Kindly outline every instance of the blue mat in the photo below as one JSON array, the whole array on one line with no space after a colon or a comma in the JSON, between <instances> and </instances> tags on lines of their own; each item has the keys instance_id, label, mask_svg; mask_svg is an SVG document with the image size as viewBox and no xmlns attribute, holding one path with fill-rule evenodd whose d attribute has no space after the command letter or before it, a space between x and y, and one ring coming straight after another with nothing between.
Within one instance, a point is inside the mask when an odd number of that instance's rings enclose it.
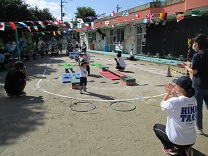
<instances>
[{"instance_id":1,"label":"blue mat","mask_svg":"<svg viewBox=\"0 0 208 156\"><path fill-rule=\"evenodd\" d=\"M62 79L63 83L70 83L72 79L71 74L69 73L63 73L62 75Z\"/></svg>"},{"instance_id":2,"label":"blue mat","mask_svg":"<svg viewBox=\"0 0 208 156\"><path fill-rule=\"evenodd\" d=\"M73 72L73 76L77 79L80 79L80 73L76 72L74 74Z\"/></svg>"}]
</instances>

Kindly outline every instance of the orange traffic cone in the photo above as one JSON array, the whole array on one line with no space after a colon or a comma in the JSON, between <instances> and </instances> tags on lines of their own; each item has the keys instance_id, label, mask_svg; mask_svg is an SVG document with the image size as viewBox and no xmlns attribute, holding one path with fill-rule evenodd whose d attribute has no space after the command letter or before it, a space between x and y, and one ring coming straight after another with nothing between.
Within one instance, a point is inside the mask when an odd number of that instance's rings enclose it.
<instances>
[{"instance_id":1,"label":"orange traffic cone","mask_svg":"<svg viewBox=\"0 0 208 156\"><path fill-rule=\"evenodd\" d=\"M171 75L170 68L168 65L168 70L166 74L166 77L173 77Z\"/></svg>"}]
</instances>

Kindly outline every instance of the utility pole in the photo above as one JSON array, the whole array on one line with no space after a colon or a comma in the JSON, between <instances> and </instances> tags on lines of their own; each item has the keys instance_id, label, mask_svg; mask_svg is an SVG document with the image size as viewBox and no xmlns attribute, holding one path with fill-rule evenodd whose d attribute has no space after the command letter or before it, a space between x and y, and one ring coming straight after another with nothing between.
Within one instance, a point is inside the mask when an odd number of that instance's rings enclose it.
<instances>
[{"instance_id":1,"label":"utility pole","mask_svg":"<svg viewBox=\"0 0 208 156\"><path fill-rule=\"evenodd\" d=\"M118 12L122 7L119 7L119 4L118 3L116 8L117 10L117 14Z\"/></svg>"},{"instance_id":2,"label":"utility pole","mask_svg":"<svg viewBox=\"0 0 208 156\"><path fill-rule=\"evenodd\" d=\"M61 20L63 23L63 18L65 15L65 13L63 13L63 3L67 3L66 0L61 0Z\"/></svg>"}]
</instances>

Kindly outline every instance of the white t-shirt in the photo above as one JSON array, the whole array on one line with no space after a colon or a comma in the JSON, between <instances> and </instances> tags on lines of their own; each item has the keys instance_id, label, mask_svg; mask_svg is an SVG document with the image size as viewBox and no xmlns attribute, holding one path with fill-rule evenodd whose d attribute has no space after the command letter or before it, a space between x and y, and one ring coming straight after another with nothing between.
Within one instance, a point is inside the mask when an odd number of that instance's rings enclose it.
<instances>
[{"instance_id":1,"label":"white t-shirt","mask_svg":"<svg viewBox=\"0 0 208 156\"><path fill-rule=\"evenodd\" d=\"M87 71L85 67L84 69L81 65L80 68L80 77L87 77Z\"/></svg>"},{"instance_id":2,"label":"white t-shirt","mask_svg":"<svg viewBox=\"0 0 208 156\"><path fill-rule=\"evenodd\" d=\"M168 112L167 120L166 125L166 133L170 141L178 145L187 145L195 143L196 139L195 122L196 113L197 107L197 102L195 98L196 97L187 98L189 97L180 96L178 97L173 97L166 101L162 101L160 105L162 109L162 111L164 111Z\"/></svg>"},{"instance_id":3,"label":"white t-shirt","mask_svg":"<svg viewBox=\"0 0 208 156\"><path fill-rule=\"evenodd\" d=\"M126 67L126 65L122 57L119 57L117 60L120 66L124 68Z\"/></svg>"}]
</instances>

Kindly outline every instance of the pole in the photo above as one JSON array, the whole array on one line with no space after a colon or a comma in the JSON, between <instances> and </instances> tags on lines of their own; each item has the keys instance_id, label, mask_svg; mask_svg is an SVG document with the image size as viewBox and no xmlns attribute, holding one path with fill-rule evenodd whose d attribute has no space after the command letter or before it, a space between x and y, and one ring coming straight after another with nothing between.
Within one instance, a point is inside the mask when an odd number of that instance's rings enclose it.
<instances>
[{"instance_id":1,"label":"pole","mask_svg":"<svg viewBox=\"0 0 208 156\"><path fill-rule=\"evenodd\" d=\"M20 61L20 57L19 44L18 38L17 27L15 30L15 37L17 48L18 57L18 61Z\"/></svg>"},{"instance_id":2,"label":"pole","mask_svg":"<svg viewBox=\"0 0 208 156\"><path fill-rule=\"evenodd\" d=\"M63 1L61 0L61 21L63 21Z\"/></svg>"}]
</instances>

